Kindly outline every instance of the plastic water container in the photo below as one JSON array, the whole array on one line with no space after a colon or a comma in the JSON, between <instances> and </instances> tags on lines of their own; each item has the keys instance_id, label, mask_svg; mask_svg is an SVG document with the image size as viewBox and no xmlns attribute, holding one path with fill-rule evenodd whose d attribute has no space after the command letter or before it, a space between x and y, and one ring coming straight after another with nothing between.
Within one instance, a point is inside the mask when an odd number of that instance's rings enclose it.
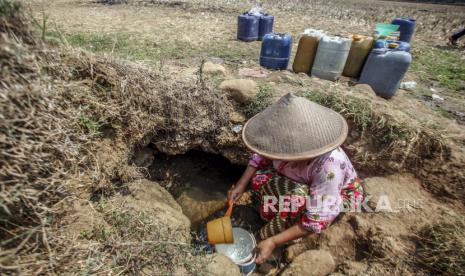
<instances>
[{"instance_id":1,"label":"plastic water container","mask_svg":"<svg viewBox=\"0 0 465 276\"><path fill-rule=\"evenodd\" d=\"M239 268L241 273L245 275L250 275L255 271L256 267L257 266L255 262L256 258L254 257L252 260L246 263L240 264L238 264Z\"/></svg>"},{"instance_id":2,"label":"plastic water container","mask_svg":"<svg viewBox=\"0 0 465 276\"><path fill-rule=\"evenodd\" d=\"M272 32L273 30L274 17L272 15L266 14L262 14L260 15L259 24L259 31L258 40L262 40L265 35Z\"/></svg>"},{"instance_id":3,"label":"plastic water container","mask_svg":"<svg viewBox=\"0 0 465 276\"><path fill-rule=\"evenodd\" d=\"M317 50L320 39L325 35L324 31L311 29L306 29L299 40L297 51L294 59L293 66L293 71L296 73L310 73L313 65Z\"/></svg>"},{"instance_id":4,"label":"plastic water container","mask_svg":"<svg viewBox=\"0 0 465 276\"><path fill-rule=\"evenodd\" d=\"M261 47L260 60L260 65L266 68L271 69L282 70L286 70L289 62L292 45L292 39L290 35L285 33L269 33L264 36Z\"/></svg>"},{"instance_id":5,"label":"plastic water container","mask_svg":"<svg viewBox=\"0 0 465 276\"><path fill-rule=\"evenodd\" d=\"M399 25L384 23L376 23L376 32L375 32L378 36L384 38L399 30Z\"/></svg>"},{"instance_id":6,"label":"plastic water container","mask_svg":"<svg viewBox=\"0 0 465 276\"><path fill-rule=\"evenodd\" d=\"M238 16L237 33L237 39L244 41L254 41L258 39L259 35L259 25L260 17L246 13L243 14Z\"/></svg>"},{"instance_id":7,"label":"plastic water container","mask_svg":"<svg viewBox=\"0 0 465 276\"><path fill-rule=\"evenodd\" d=\"M398 45L394 48L396 50L410 52L411 47L409 43L407 42L402 41L398 40L378 40L374 43L373 48L377 49L382 48L387 48L385 49L392 48L393 43ZM391 48L390 46L391 44Z\"/></svg>"},{"instance_id":8,"label":"plastic water container","mask_svg":"<svg viewBox=\"0 0 465 276\"><path fill-rule=\"evenodd\" d=\"M399 25L400 36L399 40L402 41L410 43L416 28L416 20L411 18L403 17L398 17L400 18L395 18L392 22L392 24Z\"/></svg>"},{"instance_id":9,"label":"plastic water container","mask_svg":"<svg viewBox=\"0 0 465 276\"><path fill-rule=\"evenodd\" d=\"M256 259L256 254L254 253L254 249L257 244L255 239L253 235L244 229L236 227L232 229L234 238L234 242L230 244L219 244L215 245L215 250L231 259L235 263L239 266L240 271L245 275L249 275L253 273L256 267L255 261Z\"/></svg>"},{"instance_id":10,"label":"plastic water container","mask_svg":"<svg viewBox=\"0 0 465 276\"><path fill-rule=\"evenodd\" d=\"M359 77L362 70L364 64L372 48L373 44L373 38L365 36L358 35L354 35L352 38L352 43L346 63L343 71L343 75L348 77L357 78Z\"/></svg>"},{"instance_id":11,"label":"plastic water container","mask_svg":"<svg viewBox=\"0 0 465 276\"><path fill-rule=\"evenodd\" d=\"M412 61L411 54L405 51L401 51L383 48L381 49L373 49L370 54L363 69L359 82L362 83L369 84L378 96L388 99L394 96L398 89L402 80L404 77Z\"/></svg>"},{"instance_id":12,"label":"plastic water container","mask_svg":"<svg viewBox=\"0 0 465 276\"><path fill-rule=\"evenodd\" d=\"M335 81L340 77L343 71L350 49L352 43L352 39L339 37L334 37L324 36L320 40L312 70L312 75L323 79Z\"/></svg>"}]
</instances>

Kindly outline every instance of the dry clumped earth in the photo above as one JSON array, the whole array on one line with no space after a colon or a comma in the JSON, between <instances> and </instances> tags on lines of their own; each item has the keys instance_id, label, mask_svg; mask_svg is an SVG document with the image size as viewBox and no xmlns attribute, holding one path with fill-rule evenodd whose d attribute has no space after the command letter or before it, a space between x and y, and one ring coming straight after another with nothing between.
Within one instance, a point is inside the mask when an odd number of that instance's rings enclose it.
<instances>
[{"instance_id":1,"label":"dry clumped earth","mask_svg":"<svg viewBox=\"0 0 465 276\"><path fill-rule=\"evenodd\" d=\"M199 1L122 1L108 5L87 1L62 0L46 3L48 20L40 20L44 5L39 0L26 8L11 0L0 0L1 113L0 152L0 274L13 274L189 274L238 275L238 268L221 255L206 256L195 252L190 231L194 215L179 205L179 194L172 192L172 183L179 182L176 190L189 199L189 195L182 192L184 179L192 174L186 165L176 173L165 171L163 177L154 177L153 171L163 167L161 156L181 155L194 150L222 156L236 164L245 164L249 154L242 145L239 134L232 129L290 90L341 112L351 124L350 137L344 146L367 183L367 193L371 195L370 207L376 207L379 197L388 196L391 205L383 205L377 213L345 214L322 235L312 235L287 247L280 262L271 266L260 267L257 273L295 275L310 271L318 275L461 274L465 271L465 227L464 223L465 175L464 131L457 119L440 116L420 99L403 90L390 101L377 98L368 86L354 85L348 80L334 83L285 72L269 72L256 65L257 43L244 44L234 41L234 17L245 7L227 2ZM308 25L334 32L339 26L341 34L363 29L364 25L381 19L366 1L353 1L366 8L357 11L344 1L333 1L334 10L316 0L305 7L315 12L304 15L296 9L300 1L277 2L265 0L264 4L279 18L289 17L288 22L278 21L277 28L297 33ZM419 19L418 49L434 48L435 38L445 35L444 24L450 27L459 26L461 13L448 6L425 5L422 12L414 5L402 3L397 8L406 13L412 10ZM147 47L152 55L135 51L123 36L111 41L108 49L104 40L85 42L86 36L75 32L123 34ZM198 199L198 207L207 212L217 210L221 195L211 200ZM388 8L382 1L377 7L388 11L380 17L392 18L397 12ZM49 19L63 32L50 34L44 26L50 26ZM311 16L315 13L325 14L329 20L317 21ZM443 88L453 96L464 91ZM203 40L201 35L211 35L212 41ZM440 16L443 11L450 12L447 18Z\"/></svg>"}]
</instances>

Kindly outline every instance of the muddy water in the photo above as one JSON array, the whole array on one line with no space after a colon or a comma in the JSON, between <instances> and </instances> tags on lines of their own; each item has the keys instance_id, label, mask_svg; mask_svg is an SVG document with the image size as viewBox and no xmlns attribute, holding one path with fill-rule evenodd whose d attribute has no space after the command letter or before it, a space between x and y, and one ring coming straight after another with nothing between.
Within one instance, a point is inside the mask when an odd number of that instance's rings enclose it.
<instances>
[{"instance_id":1,"label":"muddy water","mask_svg":"<svg viewBox=\"0 0 465 276\"><path fill-rule=\"evenodd\" d=\"M211 220L220 217L224 215L226 209L227 193L232 184L238 180L244 171L245 167L233 165L226 159L220 156L197 151L192 151L183 155L171 156L159 154L155 155L153 163L149 168L150 178L158 182L163 186L171 193L182 208L184 214L190 219L192 226L192 233L196 251L198 254L213 253L215 248L207 242L206 223ZM231 219L234 227L240 227L247 230L252 233L256 233L262 225L259 215L255 208L251 206L240 205L234 207L233 213Z\"/></svg>"},{"instance_id":2,"label":"muddy water","mask_svg":"<svg viewBox=\"0 0 465 276\"><path fill-rule=\"evenodd\" d=\"M221 156L197 151L191 151L184 155L170 156L160 154L156 155L153 163L149 170L150 175L152 179L157 181L170 192L181 206L185 215L189 218L194 226L202 222L208 217L224 208L227 200L226 196L228 190L240 177L244 169L242 166L233 165L226 159Z\"/></svg>"},{"instance_id":3,"label":"muddy water","mask_svg":"<svg viewBox=\"0 0 465 276\"><path fill-rule=\"evenodd\" d=\"M210 193L208 190L197 187L191 187L186 190L182 192L180 196L176 199L182 208L185 215L190 219L192 224L195 225L199 223L218 211L222 210L224 208L226 200L226 195L223 193L215 191Z\"/></svg>"}]
</instances>

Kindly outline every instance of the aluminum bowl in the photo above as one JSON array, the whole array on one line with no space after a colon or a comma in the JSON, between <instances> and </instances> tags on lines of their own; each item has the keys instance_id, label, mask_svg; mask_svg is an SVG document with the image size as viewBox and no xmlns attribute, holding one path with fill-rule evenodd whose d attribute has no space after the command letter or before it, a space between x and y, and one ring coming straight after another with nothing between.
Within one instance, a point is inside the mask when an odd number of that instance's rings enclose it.
<instances>
[{"instance_id":1,"label":"aluminum bowl","mask_svg":"<svg viewBox=\"0 0 465 276\"><path fill-rule=\"evenodd\" d=\"M253 251L256 246L256 241L253 235L247 231L241 228L235 227L233 229L234 243L230 244L218 244L214 246L217 252L222 254L228 257L237 264L241 264L245 263L249 261L253 258Z\"/></svg>"}]
</instances>

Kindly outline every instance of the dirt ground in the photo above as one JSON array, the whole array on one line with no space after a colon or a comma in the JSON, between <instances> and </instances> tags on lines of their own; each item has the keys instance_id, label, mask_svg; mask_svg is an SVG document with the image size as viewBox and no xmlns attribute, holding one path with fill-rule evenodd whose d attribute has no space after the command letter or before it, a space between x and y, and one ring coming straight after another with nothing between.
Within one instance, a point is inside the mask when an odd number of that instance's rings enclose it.
<instances>
[{"instance_id":1,"label":"dirt ground","mask_svg":"<svg viewBox=\"0 0 465 276\"><path fill-rule=\"evenodd\" d=\"M388 21L397 15L409 15L418 19L418 28L412 46L413 62L406 79L418 82L417 88L401 91L389 101L376 97L371 90L345 78L334 83L287 71L275 72L261 69L258 63L260 42L243 43L235 39L237 15L253 5L248 2L234 3L230 1L131 1L127 4L108 4L87 0L66 0L48 1L34 0L27 4L38 25L44 22L47 27L40 29L47 43L61 47L81 48L103 58L129 60L162 76L164 89L185 89L206 81L212 95L218 95L221 81L242 78L253 79L260 91L275 99L291 91L302 93L320 90L324 99L332 99L330 95L342 95L341 112L350 118L353 125L372 124L371 128L352 128L348 141L344 146L367 183L367 190L374 204L380 196L388 195L393 212L347 214L321 235L313 235L285 249L281 260L258 270L257 275L275 275L306 268L297 257L308 250L324 250L330 253L334 267L328 273L347 275L380 275L450 273L419 261L416 255L422 248L421 230L425 227L447 222L464 214L465 190L465 52L463 47L448 47L445 40L452 31L465 25L465 7L457 6L361 0L341 1L262 1L265 9L275 16L275 30L290 33L294 38L293 56L299 35L305 28L322 29L333 35L372 34L374 22ZM230 130L232 126L242 125L246 119L244 114L234 117L230 114L241 110L239 104L226 102L215 111L222 116L227 111L231 116L212 121L208 108L167 110L174 118L146 116L151 122L133 122L118 128L157 130L119 137L111 134L99 139L95 148L99 166L73 186L77 201L73 203L75 212L62 220L66 234L79 241L83 235L94 243L89 259L80 263L80 271L105 274L108 268L88 263L98 259L118 259L118 265L137 261L112 251L104 256L105 244L119 237L128 237L139 242L140 224L127 222L125 212L119 213L120 208L132 209L129 214L144 222L137 210L152 211L177 201L179 205L156 217L157 222L168 221L170 216L181 216L180 221L172 222L183 230L221 209L226 190L246 162L247 152L240 145L240 136ZM366 122L364 117L346 110L346 104L361 101L383 116L374 123ZM198 71L205 59L226 69L224 74L200 77ZM149 199L132 180L142 175L151 181L142 184L148 187L155 182L148 195L159 196L160 204L151 204ZM168 96L171 105L184 107L188 101L198 103L198 99L189 95L177 102ZM117 113L131 117L119 108L103 108L106 119ZM106 185L95 185L90 192L84 185L96 182L117 187L116 192L106 193ZM150 233L154 228L150 224L143 232L144 241L152 238ZM374 131L388 128L386 137L379 138ZM433 93L445 98L442 103L432 102ZM108 179L100 179L97 170L108 171ZM114 69L113 76L134 72ZM91 75L105 74L91 65ZM129 101L144 103L135 96L127 96ZM136 119L144 108L131 110ZM244 69L263 75L254 77L245 73ZM165 103L153 102L154 107L165 108ZM170 257L173 249L169 247L162 253ZM157 128L160 122L168 122L160 132ZM176 270L174 274L181 275L192 271ZM126 96L123 82L115 87L123 87L121 95ZM179 239L183 245L189 242L184 236ZM138 229L128 234L124 227ZM119 171L118 163L129 171ZM115 272L136 273L130 270L119 270ZM218 166L228 168L227 172L219 170ZM135 163L137 170L127 167ZM148 268L147 274L158 272ZM183 204L191 200L197 204ZM115 231L111 225L120 225ZM219 127L218 133L210 129ZM173 129L168 127L171 118ZM212 271L218 276L222 271ZM128 195L134 195L133 203ZM86 225L92 225L91 232Z\"/></svg>"},{"instance_id":2,"label":"dirt ground","mask_svg":"<svg viewBox=\"0 0 465 276\"><path fill-rule=\"evenodd\" d=\"M117 53L117 56L150 64L157 63L170 64L174 60L177 67L192 67L199 63L199 59L207 57L219 57L234 67L256 65L258 59L260 42L244 43L238 42L235 38L235 23L237 14L251 6L246 4L235 4L210 1L188 2L193 4L185 4L167 1L128 1L134 5L108 5L96 4L92 1L73 1L61 0L52 2L44 1L33 1L35 14L39 19L45 15L49 18L49 31L68 39L68 43L86 48L92 51ZM421 101L426 106L443 116L456 119L461 123L465 120L464 98L465 80L463 61L465 57L462 49L447 46L447 36L463 26L465 7L457 6L357 0L351 5L346 1L334 1L327 5L319 1L315 1L304 4L290 0L287 5L264 2L264 8L276 16L275 31L291 33L296 43L300 33L306 28L322 29L331 34L349 35L355 33L372 35L374 23L388 21L395 16L407 14L417 19L418 25L413 45L414 62L406 80L416 80L420 85L407 93L408 97ZM433 101L431 96L434 92L446 100L440 103ZM294 43L294 53L298 44Z\"/></svg>"}]
</instances>

